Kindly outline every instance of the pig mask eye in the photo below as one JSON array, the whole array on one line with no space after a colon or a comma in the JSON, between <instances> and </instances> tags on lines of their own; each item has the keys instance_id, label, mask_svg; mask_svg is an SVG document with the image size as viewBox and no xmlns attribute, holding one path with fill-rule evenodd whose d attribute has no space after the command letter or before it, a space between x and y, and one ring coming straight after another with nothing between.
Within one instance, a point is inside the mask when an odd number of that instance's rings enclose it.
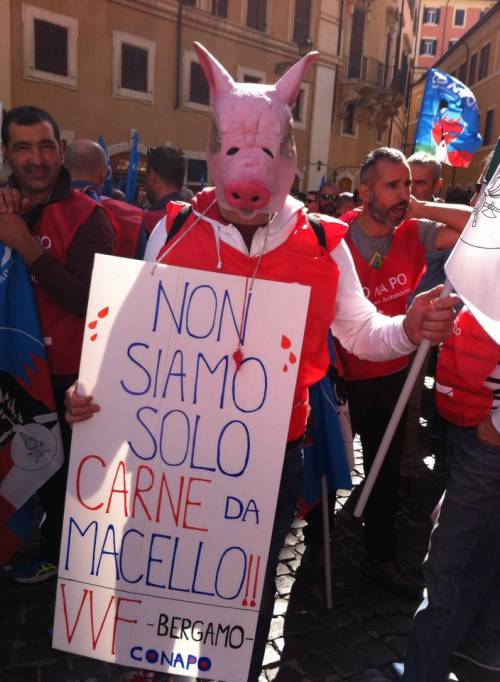
<instances>
[{"instance_id":1,"label":"pig mask eye","mask_svg":"<svg viewBox=\"0 0 500 682\"><path fill-rule=\"evenodd\" d=\"M232 156L237 154L240 150L238 147L231 147L226 153L227 155Z\"/></svg>"},{"instance_id":2,"label":"pig mask eye","mask_svg":"<svg viewBox=\"0 0 500 682\"><path fill-rule=\"evenodd\" d=\"M273 159L274 159L274 156L270 149L266 148L263 148L263 152L269 156Z\"/></svg>"}]
</instances>

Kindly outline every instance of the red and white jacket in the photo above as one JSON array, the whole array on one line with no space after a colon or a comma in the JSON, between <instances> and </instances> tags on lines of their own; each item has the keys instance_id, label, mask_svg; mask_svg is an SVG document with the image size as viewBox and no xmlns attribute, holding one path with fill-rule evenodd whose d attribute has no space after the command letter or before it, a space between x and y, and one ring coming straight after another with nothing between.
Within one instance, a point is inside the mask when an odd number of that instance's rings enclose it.
<instances>
[{"instance_id":1,"label":"red and white jacket","mask_svg":"<svg viewBox=\"0 0 500 682\"><path fill-rule=\"evenodd\" d=\"M487 334L468 310L462 310L455 321L453 334L446 340L441 349L436 372L436 400L438 409L441 415L453 423L462 426L475 426L488 417L495 398L491 385L487 383L500 361L500 346Z\"/></svg>"},{"instance_id":2,"label":"red and white jacket","mask_svg":"<svg viewBox=\"0 0 500 682\"><path fill-rule=\"evenodd\" d=\"M310 299L288 437L289 442L301 438L304 432L308 413L308 387L322 378L327 370L329 359L327 345L327 334L334 315L339 272L338 267L329 254L341 240L347 228L341 222L329 220L322 222L325 232L327 248L322 248L304 212L300 211L297 215L295 227L286 240L278 247L266 253L259 266L257 277L269 280L303 284L311 287ZM223 242L217 243L212 227L208 221L199 220L195 230L188 230L197 217L191 213L174 239L160 250L157 259L169 264L203 270L216 270L228 274L252 277L255 269L255 259ZM169 229L184 204L178 202L169 202L167 209L165 240Z\"/></svg>"},{"instance_id":3,"label":"red and white jacket","mask_svg":"<svg viewBox=\"0 0 500 682\"><path fill-rule=\"evenodd\" d=\"M425 269L425 252L419 237L419 225L417 220L405 220L395 229L389 252L378 269L371 267L356 247L348 230L345 240L350 249L365 296L374 303L378 311L390 316L400 315L406 312L408 296L418 283ZM360 359L337 344L344 374L347 380L368 379L390 375L406 367L409 360L408 356L382 362L374 362ZM356 209L340 218L350 226L358 217L360 210Z\"/></svg>"}]
</instances>

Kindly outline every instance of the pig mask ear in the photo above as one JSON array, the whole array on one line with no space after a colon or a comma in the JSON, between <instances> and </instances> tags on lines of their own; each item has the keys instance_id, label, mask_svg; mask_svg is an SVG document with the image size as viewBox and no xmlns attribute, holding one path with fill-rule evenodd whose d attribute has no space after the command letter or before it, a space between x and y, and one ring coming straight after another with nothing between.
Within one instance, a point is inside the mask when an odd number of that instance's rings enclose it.
<instances>
[{"instance_id":1,"label":"pig mask ear","mask_svg":"<svg viewBox=\"0 0 500 682\"><path fill-rule=\"evenodd\" d=\"M295 105L300 89L301 84L306 71L317 59L320 54L316 51L309 53L287 71L275 85L276 90L281 100L291 108Z\"/></svg>"},{"instance_id":2,"label":"pig mask ear","mask_svg":"<svg viewBox=\"0 0 500 682\"><path fill-rule=\"evenodd\" d=\"M194 42L193 45L198 57L201 66L208 81L212 106L225 94L234 89L234 80L226 70L211 54L204 46L197 42Z\"/></svg>"}]
</instances>

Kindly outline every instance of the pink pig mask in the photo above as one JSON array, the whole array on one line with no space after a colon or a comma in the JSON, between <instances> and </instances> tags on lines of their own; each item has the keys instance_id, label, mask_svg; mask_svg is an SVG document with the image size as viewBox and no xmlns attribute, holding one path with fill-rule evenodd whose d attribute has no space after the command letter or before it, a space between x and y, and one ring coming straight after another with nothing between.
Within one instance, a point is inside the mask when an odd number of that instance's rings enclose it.
<instances>
[{"instance_id":1,"label":"pink pig mask","mask_svg":"<svg viewBox=\"0 0 500 682\"><path fill-rule=\"evenodd\" d=\"M293 182L297 168L296 150L292 126L292 110L298 96L305 71L317 58L318 52L311 52L289 69L276 84L237 83L220 63L200 43L194 43L198 58L208 81L212 106L214 110L214 120L207 158L209 173L216 190L216 196L219 206L240 216L243 222L250 221L259 214L271 214L282 208Z\"/></svg>"}]
</instances>

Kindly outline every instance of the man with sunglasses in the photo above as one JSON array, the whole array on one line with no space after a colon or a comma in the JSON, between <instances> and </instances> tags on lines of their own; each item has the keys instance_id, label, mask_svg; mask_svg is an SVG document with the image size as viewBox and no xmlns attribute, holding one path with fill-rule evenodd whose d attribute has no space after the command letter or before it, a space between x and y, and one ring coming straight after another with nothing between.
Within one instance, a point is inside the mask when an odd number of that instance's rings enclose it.
<instances>
[{"instance_id":1,"label":"man with sunglasses","mask_svg":"<svg viewBox=\"0 0 500 682\"><path fill-rule=\"evenodd\" d=\"M318 195L319 203L319 213L335 217L337 210L337 202L339 198L339 194L338 187L332 183L326 183L321 188Z\"/></svg>"},{"instance_id":2,"label":"man with sunglasses","mask_svg":"<svg viewBox=\"0 0 500 682\"><path fill-rule=\"evenodd\" d=\"M308 213L318 213L318 192L314 190L309 190L307 193L306 200L305 202Z\"/></svg>"},{"instance_id":3,"label":"man with sunglasses","mask_svg":"<svg viewBox=\"0 0 500 682\"><path fill-rule=\"evenodd\" d=\"M162 146L147 148L147 162L144 188L151 206L144 214L143 225L149 235L160 219L164 217L167 204L171 201L182 201L184 197L181 190L183 185L186 171L186 160L181 152L172 147Z\"/></svg>"}]
</instances>

